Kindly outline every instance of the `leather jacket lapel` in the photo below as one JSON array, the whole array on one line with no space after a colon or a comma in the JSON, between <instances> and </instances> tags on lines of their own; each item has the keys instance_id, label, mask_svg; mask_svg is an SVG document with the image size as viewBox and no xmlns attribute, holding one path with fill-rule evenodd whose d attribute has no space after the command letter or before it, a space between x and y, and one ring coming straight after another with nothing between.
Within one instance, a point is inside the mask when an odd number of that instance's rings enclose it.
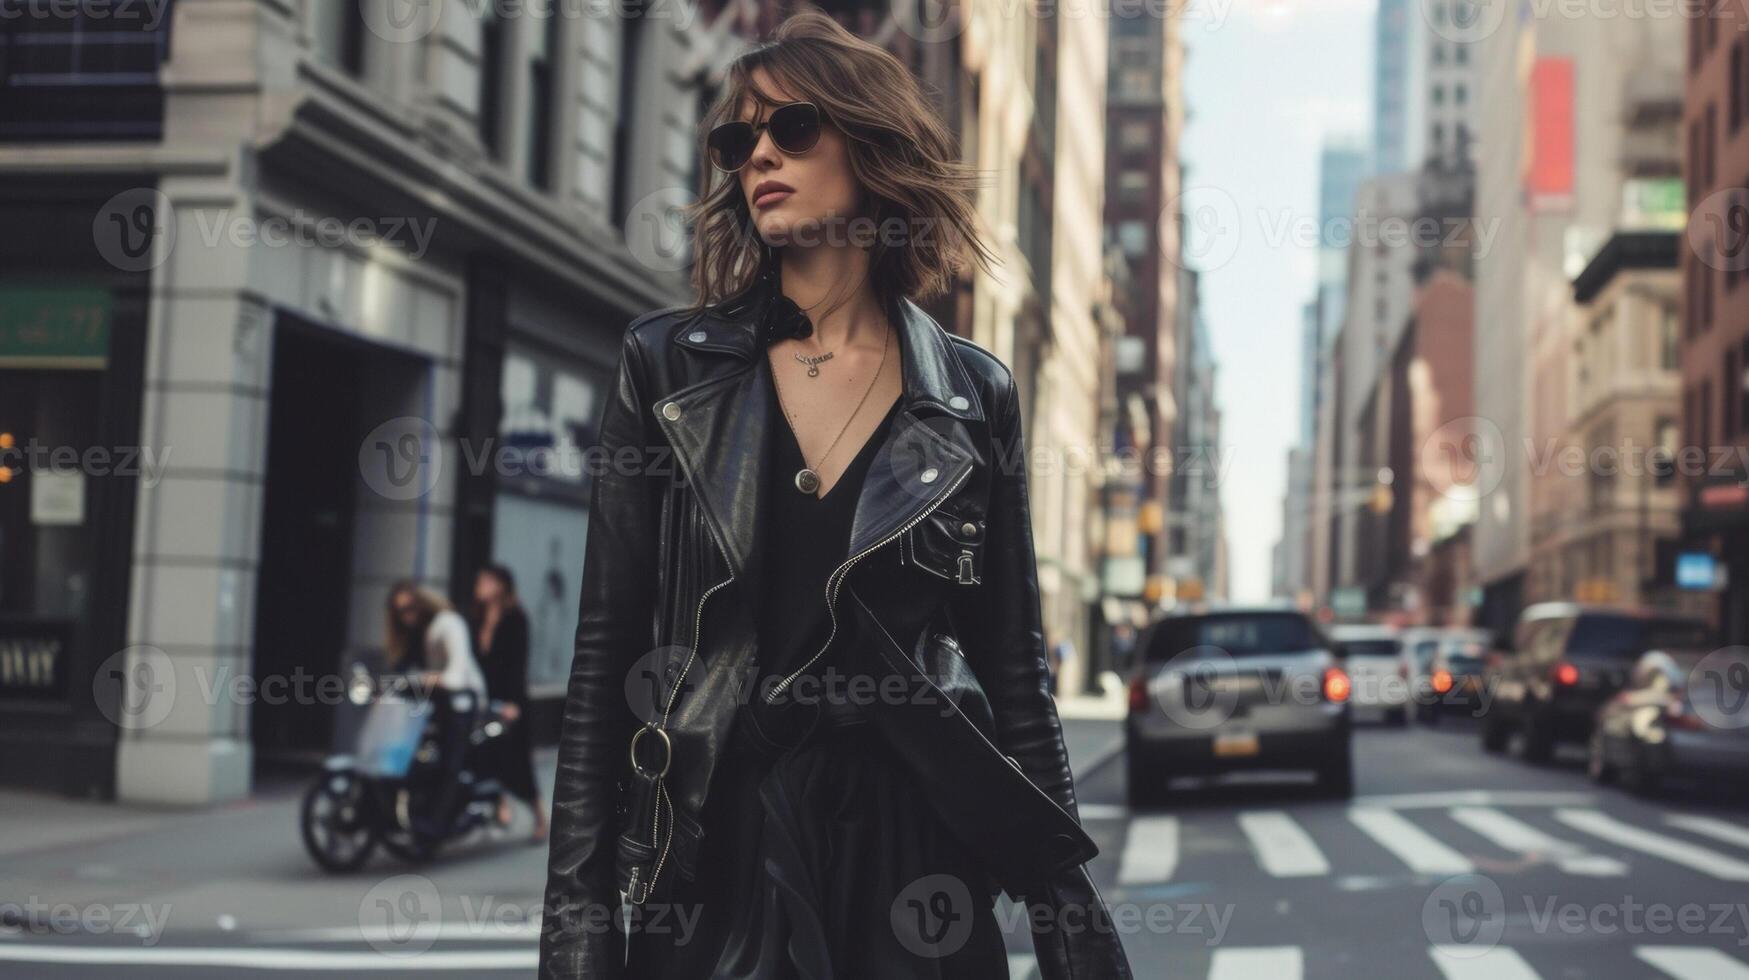
<instances>
[{"instance_id":1,"label":"leather jacket lapel","mask_svg":"<svg viewBox=\"0 0 1749 980\"><path fill-rule=\"evenodd\" d=\"M671 443L735 578L757 595L765 494L772 492L765 470L774 425L787 424L771 392L762 321L770 307L766 285L760 284L680 328L676 343L705 357L731 356L739 364L662 398L650 407ZM891 313L898 327L904 387L900 415L877 451L858 498L852 525L851 556L880 544L956 486L979 461L976 444L964 423L984 420L982 403L945 330L911 301L901 297Z\"/></svg>"}]
</instances>

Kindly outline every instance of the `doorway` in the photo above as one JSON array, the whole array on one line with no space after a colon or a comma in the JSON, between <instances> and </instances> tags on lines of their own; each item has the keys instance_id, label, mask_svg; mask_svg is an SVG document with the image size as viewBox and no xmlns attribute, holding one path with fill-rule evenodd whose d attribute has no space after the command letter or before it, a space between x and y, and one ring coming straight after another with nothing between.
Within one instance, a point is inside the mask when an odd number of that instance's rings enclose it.
<instances>
[{"instance_id":1,"label":"doorway","mask_svg":"<svg viewBox=\"0 0 1749 980\"><path fill-rule=\"evenodd\" d=\"M318 678L338 675L346 643L351 590L361 367L364 360L358 344L281 318L275 328L262 525L262 540L256 602L253 674L259 694L251 708L251 730L256 766L317 761L328 752L335 708Z\"/></svg>"}]
</instances>

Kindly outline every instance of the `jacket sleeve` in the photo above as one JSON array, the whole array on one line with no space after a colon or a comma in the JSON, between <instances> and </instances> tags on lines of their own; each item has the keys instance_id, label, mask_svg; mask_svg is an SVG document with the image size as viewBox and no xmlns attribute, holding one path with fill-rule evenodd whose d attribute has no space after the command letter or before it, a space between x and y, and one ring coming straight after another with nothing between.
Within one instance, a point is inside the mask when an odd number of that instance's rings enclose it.
<instances>
[{"instance_id":1,"label":"jacket sleeve","mask_svg":"<svg viewBox=\"0 0 1749 980\"><path fill-rule=\"evenodd\" d=\"M623 976L625 948L614 871L619 805L629 771L627 745L638 722L624 691L629 665L650 647L657 544L655 478L662 440L648 412L639 343L628 328L622 345L614 384L601 419L599 445L585 457L592 483L574 652L562 722L551 825L548 874L539 955L540 976L552 980L619 980Z\"/></svg>"},{"instance_id":2,"label":"jacket sleeve","mask_svg":"<svg viewBox=\"0 0 1749 980\"><path fill-rule=\"evenodd\" d=\"M992 471L982 586L969 597L971 622L960 622L973 667L993 707L999 749L1016 761L1024 774L1079 821L1079 812L1060 720L1050 684L1029 499L1026 449L1017 388L1011 373L991 415ZM1083 864L1040 882L1025 895L1011 896L1027 907L1042 980L1126 980L1133 975L1106 906Z\"/></svg>"}]
</instances>

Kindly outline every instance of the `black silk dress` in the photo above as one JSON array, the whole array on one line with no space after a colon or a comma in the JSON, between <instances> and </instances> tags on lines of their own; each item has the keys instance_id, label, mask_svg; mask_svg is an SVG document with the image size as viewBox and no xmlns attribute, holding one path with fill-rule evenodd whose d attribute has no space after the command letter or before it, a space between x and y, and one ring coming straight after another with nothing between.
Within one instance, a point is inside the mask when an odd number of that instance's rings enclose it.
<instances>
[{"instance_id":1,"label":"black silk dress","mask_svg":"<svg viewBox=\"0 0 1749 980\"><path fill-rule=\"evenodd\" d=\"M773 706L760 697L819 651L832 631L824 590L829 575L848 558L850 527L863 477L898 413L897 402L824 499L797 491L792 478L804 461L790 425L780 422L767 467L773 491L765 517L766 593L759 598L760 667L706 801L698 873L693 881L677 880L670 907L634 920L628 942L628 977L664 980L1007 980L1007 956L988 877L941 823L873 725L820 722L814 703L854 689L825 679L852 637L842 594L833 647Z\"/></svg>"}]
</instances>

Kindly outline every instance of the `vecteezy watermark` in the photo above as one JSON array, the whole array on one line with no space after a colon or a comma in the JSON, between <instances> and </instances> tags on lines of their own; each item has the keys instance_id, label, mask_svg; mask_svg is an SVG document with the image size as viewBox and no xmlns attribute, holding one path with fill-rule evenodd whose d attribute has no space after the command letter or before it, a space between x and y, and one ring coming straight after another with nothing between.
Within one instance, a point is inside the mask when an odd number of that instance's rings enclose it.
<instances>
[{"instance_id":1,"label":"vecteezy watermark","mask_svg":"<svg viewBox=\"0 0 1749 980\"><path fill-rule=\"evenodd\" d=\"M1231 720L1241 702L1272 707L1291 705L1307 707L1332 704L1329 679L1324 672L1246 669L1242 660L1218 645L1200 645L1183 649L1152 670L1147 689L1161 713L1178 726L1191 731L1210 731ZM1347 693L1341 698L1359 706L1395 710L1418 706L1470 707L1477 718L1487 714L1495 697L1495 682L1482 678L1460 679L1446 677L1450 685L1441 691L1430 678L1419 678L1397 671L1374 672L1346 673Z\"/></svg>"},{"instance_id":2,"label":"vecteezy watermark","mask_svg":"<svg viewBox=\"0 0 1749 980\"><path fill-rule=\"evenodd\" d=\"M1733 939L1738 946L1749 945L1749 904L1741 902L1643 902L1628 893L1606 902L1565 902L1554 896L1521 895L1522 911L1515 914L1496 881L1484 874L1464 874L1447 879L1434 888L1422 905L1424 933L1436 946L1441 956L1457 959L1482 957L1502 943L1509 922L1538 936L1683 936Z\"/></svg>"},{"instance_id":3,"label":"vecteezy watermark","mask_svg":"<svg viewBox=\"0 0 1749 980\"><path fill-rule=\"evenodd\" d=\"M889 4L889 17L894 26L909 37L926 44L951 42L967 30L973 20L1008 23L1022 19L1063 20L1096 18L1101 25L1118 20L1140 20L1173 21L1180 24L1202 23L1210 31L1224 24L1233 7L1233 0L1001 0L979 5L975 10L940 0L930 0L922 4L893 0Z\"/></svg>"},{"instance_id":4,"label":"vecteezy watermark","mask_svg":"<svg viewBox=\"0 0 1749 980\"><path fill-rule=\"evenodd\" d=\"M911 882L896 895L890 905L889 920L895 935L902 946L915 955L928 958L940 958L956 954L971 937L980 905L974 905L971 889L962 877L943 873L924 876ZM991 898L987 894L978 896L983 908L988 908Z\"/></svg>"},{"instance_id":5,"label":"vecteezy watermark","mask_svg":"<svg viewBox=\"0 0 1749 980\"><path fill-rule=\"evenodd\" d=\"M172 0L7 0L0 8L0 25L21 21L102 24L113 32L115 25L136 25L141 33L155 32L164 22L164 15Z\"/></svg>"},{"instance_id":6,"label":"vecteezy watermark","mask_svg":"<svg viewBox=\"0 0 1749 980\"><path fill-rule=\"evenodd\" d=\"M161 482L170 460L173 447L129 446L93 446L81 447L45 444L32 437L20 443L0 438L0 469L9 473L0 477L0 482L12 479L11 473L22 468L34 477L77 476L100 478L112 477L138 477L141 487L154 488Z\"/></svg>"},{"instance_id":7,"label":"vecteezy watermark","mask_svg":"<svg viewBox=\"0 0 1749 980\"><path fill-rule=\"evenodd\" d=\"M174 907L167 903L77 903L46 900L33 896L22 900L0 900L0 926L33 933L69 936L82 935L125 935L137 938L142 946L150 947L159 944Z\"/></svg>"},{"instance_id":8,"label":"vecteezy watermark","mask_svg":"<svg viewBox=\"0 0 1749 980\"><path fill-rule=\"evenodd\" d=\"M404 874L385 879L366 891L358 906L358 921L361 934L372 947L385 956L396 957L415 956L430 949L442 932L442 899L436 884L422 875Z\"/></svg>"},{"instance_id":9,"label":"vecteezy watermark","mask_svg":"<svg viewBox=\"0 0 1749 980\"><path fill-rule=\"evenodd\" d=\"M1017 901L999 906L995 901L997 888L986 879L974 884L952 873L933 873L910 881L895 894L889 905L889 923L901 945L916 956L939 959L957 954L973 936L979 917L987 917L1005 934L1120 935L1141 933L1201 937L1208 946L1217 946L1224 940L1237 906L1201 903L1077 902Z\"/></svg>"},{"instance_id":10,"label":"vecteezy watermark","mask_svg":"<svg viewBox=\"0 0 1749 980\"><path fill-rule=\"evenodd\" d=\"M1523 19L1541 21L1556 19L1593 22L1614 20L1645 21L1722 17L1722 10L1715 0L1522 0L1516 3L1505 0L1421 0L1422 17L1435 33L1446 40L1458 43L1472 43L1491 37L1504 23L1509 12L1520 11Z\"/></svg>"},{"instance_id":11,"label":"vecteezy watermark","mask_svg":"<svg viewBox=\"0 0 1749 980\"><path fill-rule=\"evenodd\" d=\"M94 702L105 719L122 730L135 731L151 729L167 720L176 703L178 687L175 667L170 657L159 648L147 645L136 645L114 653L99 664L92 681Z\"/></svg>"},{"instance_id":12,"label":"vecteezy watermark","mask_svg":"<svg viewBox=\"0 0 1749 980\"><path fill-rule=\"evenodd\" d=\"M226 207L192 207L180 216L170 199L155 187L141 187L119 192L99 207L93 219L93 242L101 258L123 272L142 272L159 266L173 254L182 232L194 235L196 243L209 250L224 246L239 247L348 249L363 252L387 248L399 250L414 259L423 258L434 240L438 218L403 216L353 216L349 218L311 213L299 207L284 215L237 211Z\"/></svg>"},{"instance_id":13,"label":"vecteezy watermark","mask_svg":"<svg viewBox=\"0 0 1749 980\"><path fill-rule=\"evenodd\" d=\"M1491 419L1471 416L1452 420L1441 425L1423 442L1420 454L1420 475L1441 497L1468 502L1476 501L1493 492L1504 478L1504 435Z\"/></svg>"},{"instance_id":14,"label":"vecteezy watermark","mask_svg":"<svg viewBox=\"0 0 1749 980\"><path fill-rule=\"evenodd\" d=\"M1710 194L1696 205L1685 230L1689 247L1704 264L1718 271L1739 272L1749 269L1749 188L1730 187Z\"/></svg>"},{"instance_id":15,"label":"vecteezy watermark","mask_svg":"<svg viewBox=\"0 0 1749 980\"><path fill-rule=\"evenodd\" d=\"M1259 242L1271 249L1347 248L1351 247L1428 250L1469 245L1477 257L1487 257L1500 231L1500 221L1391 214L1364 210L1355 215L1321 219L1289 209L1258 209L1249 215ZM1247 214L1230 192L1215 185L1198 185L1184 189L1160 213L1162 232L1182 214L1184 233L1179 252L1181 262L1205 271L1222 267L1237 254L1247 230Z\"/></svg>"},{"instance_id":16,"label":"vecteezy watermark","mask_svg":"<svg viewBox=\"0 0 1749 980\"><path fill-rule=\"evenodd\" d=\"M358 463L362 478L369 488L386 499L398 501L413 500L432 492L443 472L443 449L438 431L428 420L414 416L401 416L386 421L373 428L359 444Z\"/></svg>"},{"instance_id":17,"label":"vecteezy watermark","mask_svg":"<svg viewBox=\"0 0 1749 980\"><path fill-rule=\"evenodd\" d=\"M1437 886L1423 903L1422 918L1425 936L1446 954L1467 957L1480 956L1498 945L1505 932L1507 921L1504 895L1496 882L1485 875L1467 874L1449 878Z\"/></svg>"},{"instance_id":18,"label":"vecteezy watermark","mask_svg":"<svg viewBox=\"0 0 1749 980\"><path fill-rule=\"evenodd\" d=\"M1730 646L1713 651L1701 659L1689 672L1687 690L1694 711L1707 725L1720 730L1734 730L1749 727L1749 646Z\"/></svg>"},{"instance_id":19,"label":"vecteezy watermark","mask_svg":"<svg viewBox=\"0 0 1749 980\"><path fill-rule=\"evenodd\" d=\"M678 0L461 0L453 4L445 0L383 0L378 3L362 4L360 11L367 29L382 40L392 43L412 43L428 37L437 30L445 16L466 18L466 24L477 24L486 20L511 21L525 18L543 20L555 17L565 20L649 20L672 24L678 30L687 30L696 16L696 7Z\"/></svg>"}]
</instances>

